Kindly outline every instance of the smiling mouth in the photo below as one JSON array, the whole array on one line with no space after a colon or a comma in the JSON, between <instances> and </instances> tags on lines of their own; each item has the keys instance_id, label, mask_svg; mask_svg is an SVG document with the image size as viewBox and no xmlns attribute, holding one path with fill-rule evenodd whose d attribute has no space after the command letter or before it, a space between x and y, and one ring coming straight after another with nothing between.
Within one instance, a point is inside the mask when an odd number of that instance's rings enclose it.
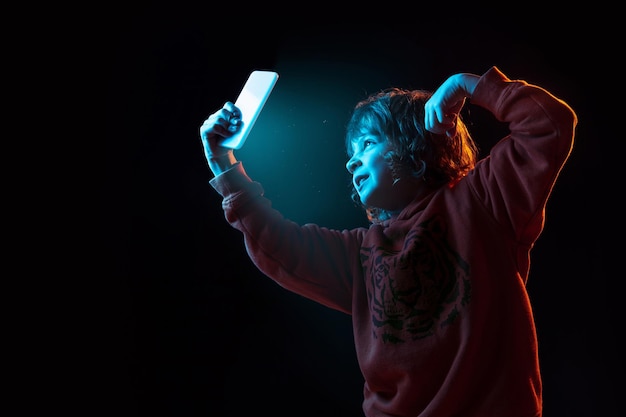
<instances>
[{"instance_id":1,"label":"smiling mouth","mask_svg":"<svg viewBox=\"0 0 626 417\"><path fill-rule=\"evenodd\" d=\"M358 189L359 189L362 184L367 178L367 176L366 175L363 175L355 177L354 182L355 188Z\"/></svg>"}]
</instances>

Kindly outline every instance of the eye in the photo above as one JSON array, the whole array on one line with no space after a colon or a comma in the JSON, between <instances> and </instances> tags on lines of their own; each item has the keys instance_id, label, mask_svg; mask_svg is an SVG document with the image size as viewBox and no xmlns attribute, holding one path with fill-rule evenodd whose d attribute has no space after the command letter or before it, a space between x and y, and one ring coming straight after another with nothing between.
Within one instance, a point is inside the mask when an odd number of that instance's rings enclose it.
<instances>
[{"instance_id":1,"label":"eye","mask_svg":"<svg viewBox=\"0 0 626 417\"><path fill-rule=\"evenodd\" d=\"M366 136L359 138L357 141L353 142L353 147L354 153L359 153L364 151L368 148L373 145L375 145L378 143L375 137L370 137L372 136L364 137Z\"/></svg>"}]
</instances>

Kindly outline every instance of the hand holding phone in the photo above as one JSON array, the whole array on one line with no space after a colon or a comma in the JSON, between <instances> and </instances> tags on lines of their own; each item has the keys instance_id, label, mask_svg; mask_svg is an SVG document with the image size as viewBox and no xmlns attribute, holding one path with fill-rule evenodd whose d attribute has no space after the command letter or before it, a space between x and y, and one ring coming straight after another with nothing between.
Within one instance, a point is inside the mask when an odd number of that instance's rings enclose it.
<instances>
[{"instance_id":1,"label":"hand holding phone","mask_svg":"<svg viewBox=\"0 0 626 417\"><path fill-rule=\"evenodd\" d=\"M242 118L242 125L239 131L232 136L225 139L221 144L222 146L234 149L238 149L242 147L276 83L279 77L277 73L272 71L255 70L250 74L237 99L235 105L241 110Z\"/></svg>"}]
</instances>

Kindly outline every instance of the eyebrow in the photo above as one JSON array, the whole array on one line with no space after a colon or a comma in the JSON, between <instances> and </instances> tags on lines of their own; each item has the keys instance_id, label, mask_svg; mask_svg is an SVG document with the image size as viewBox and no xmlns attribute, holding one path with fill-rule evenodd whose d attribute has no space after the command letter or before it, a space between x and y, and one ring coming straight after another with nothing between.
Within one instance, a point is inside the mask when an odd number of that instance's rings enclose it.
<instances>
[{"instance_id":1,"label":"eyebrow","mask_svg":"<svg viewBox=\"0 0 626 417\"><path fill-rule=\"evenodd\" d=\"M363 142L367 140L374 142L377 144L382 142L380 138L376 135L369 132L356 138L351 141L351 156L359 150L363 148Z\"/></svg>"}]
</instances>

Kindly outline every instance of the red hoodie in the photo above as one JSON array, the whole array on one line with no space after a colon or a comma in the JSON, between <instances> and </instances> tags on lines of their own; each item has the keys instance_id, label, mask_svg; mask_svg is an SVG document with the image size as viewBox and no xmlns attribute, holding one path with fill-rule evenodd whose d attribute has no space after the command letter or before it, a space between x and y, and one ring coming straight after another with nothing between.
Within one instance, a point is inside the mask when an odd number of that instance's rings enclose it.
<instances>
[{"instance_id":1,"label":"red hoodie","mask_svg":"<svg viewBox=\"0 0 626 417\"><path fill-rule=\"evenodd\" d=\"M383 223L350 230L333 230L311 224L301 225L284 218L263 195L262 186L248 177L241 162L210 181L222 197L226 220L244 234L248 255L261 271L284 288L352 316L356 353L365 380L363 410L367 417L397 416L416 417L477 416L538 417L542 415L542 387L533 314L526 289L531 250L543 228L545 206L554 184L572 149L577 117L570 107L543 89L519 80L510 80L494 66L481 77L471 99L472 104L483 107L509 126L510 134L499 141L468 175L453 186L443 187L411 203L398 216Z\"/></svg>"}]
</instances>

